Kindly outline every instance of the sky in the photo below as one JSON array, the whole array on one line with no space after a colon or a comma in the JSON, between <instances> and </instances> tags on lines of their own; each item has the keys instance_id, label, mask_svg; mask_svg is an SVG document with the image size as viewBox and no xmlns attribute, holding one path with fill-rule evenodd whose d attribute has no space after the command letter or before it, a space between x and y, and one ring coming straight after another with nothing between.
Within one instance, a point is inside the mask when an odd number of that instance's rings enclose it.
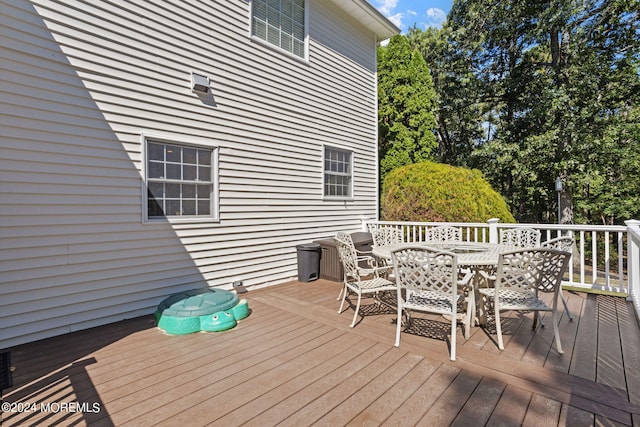
<instances>
[{"instance_id":1,"label":"sky","mask_svg":"<svg viewBox=\"0 0 640 427\"><path fill-rule=\"evenodd\" d=\"M368 1L392 22L400 28L404 34L414 24L421 29L425 29L428 27L434 27L439 28L444 21L451 7L453 0L370 0Z\"/></svg>"}]
</instances>

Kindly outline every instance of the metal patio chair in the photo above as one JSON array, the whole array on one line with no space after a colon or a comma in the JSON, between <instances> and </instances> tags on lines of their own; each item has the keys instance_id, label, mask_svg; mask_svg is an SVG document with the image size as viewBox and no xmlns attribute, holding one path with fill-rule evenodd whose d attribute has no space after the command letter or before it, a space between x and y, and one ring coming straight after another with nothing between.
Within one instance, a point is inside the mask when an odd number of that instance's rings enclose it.
<instances>
[{"instance_id":1,"label":"metal patio chair","mask_svg":"<svg viewBox=\"0 0 640 427\"><path fill-rule=\"evenodd\" d=\"M404 241L404 234L402 228L388 227L382 227L372 231L373 245L376 246L387 246L387 245L403 243Z\"/></svg>"},{"instance_id":2,"label":"metal patio chair","mask_svg":"<svg viewBox=\"0 0 640 427\"><path fill-rule=\"evenodd\" d=\"M501 230L501 238L500 243L522 248L539 247L540 245L541 234L539 230L523 227L507 229Z\"/></svg>"},{"instance_id":3,"label":"metal patio chair","mask_svg":"<svg viewBox=\"0 0 640 427\"><path fill-rule=\"evenodd\" d=\"M398 313L395 346L399 348L403 315L405 315L407 328L411 322L411 312L416 311L449 315L451 323L450 354L451 361L456 359L456 337L458 314L463 314L465 337L468 338L475 305L473 298L473 292L467 292L467 299L462 291L470 285L472 273L466 274L462 280L458 279L457 255L452 253L422 246L415 246L395 250L391 252L396 277L397 293L397 307ZM467 302L466 311L463 305Z\"/></svg>"},{"instance_id":4,"label":"metal patio chair","mask_svg":"<svg viewBox=\"0 0 640 427\"><path fill-rule=\"evenodd\" d=\"M372 256L359 256L353 243L351 236L345 233L337 233L335 238L338 248L339 256L343 265L344 273L344 285L341 291L342 301L338 313L342 313L347 294L350 291L357 295L357 303L355 309L353 320L350 327L354 327L356 322L360 307L363 294L379 294L386 291L396 291L395 283L380 275L390 269L387 267L378 267L376 259ZM365 268L363 264L367 265Z\"/></svg>"},{"instance_id":5,"label":"metal patio chair","mask_svg":"<svg viewBox=\"0 0 640 427\"><path fill-rule=\"evenodd\" d=\"M425 238L427 242L462 242L462 236L461 229L457 227L447 226L436 226L426 230L426 238Z\"/></svg>"},{"instance_id":6,"label":"metal patio chair","mask_svg":"<svg viewBox=\"0 0 640 427\"><path fill-rule=\"evenodd\" d=\"M484 304L490 303L493 307L499 349L504 351L500 311L534 311L532 330L536 328L539 310L552 312L555 341L558 353L563 354L558 327L558 316L557 303L561 281L568 266L569 253L549 248L526 248L500 254L495 280L494 287L478 289ZM549 306L537 296L541 288L553 290L553 302Z\"/></svg>"}]
</instances>

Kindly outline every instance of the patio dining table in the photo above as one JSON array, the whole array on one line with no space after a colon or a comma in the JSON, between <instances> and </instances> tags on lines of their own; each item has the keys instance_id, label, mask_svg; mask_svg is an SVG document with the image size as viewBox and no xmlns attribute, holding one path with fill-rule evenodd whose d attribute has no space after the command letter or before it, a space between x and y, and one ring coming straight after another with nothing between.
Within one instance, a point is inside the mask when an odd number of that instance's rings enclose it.
<instances>
[{"instance_id":1,"label":"patio dining table","mask_svg":"<svg viewBox=\"0 0 640 427\"><path fill-rule=\"evenodd\" d=\"M517 246L492 243L472 242L413 242L411 243L402 243L379 246L372 247L372 254L377 257L388 260L389 264L391 260L391 253L396 250L409 247L418 247L423 246L445 250L457 254L457 263L459 268L467 268L472 270L474 275L472 292L474 296L473 301L476 311L478 323L482 325L486 324L486 314L483 309L475 304L479 297L478 289L481 285L484 279L483 275L479 272L484 271L488 273L492 272L498 265L500 253L506 252L518 249Z\"/></svg>"},{"instance_id":2,"label":"patio dining table","mask_svg":"<svg viewBox=\"0 0 640 427\"><path fill-rule=\"evenodd\" d=\"M500 253L517 249L516 246L491 243L467 242L415 242L411 243L403 243L380 246L374 246L372 249L372 255L385 259L390 260L392 251L399 249L408 247L425 246L444 250L456 253L458 257L457 261L459 266L473 268L480 266L488 267L497 266Z\"/></svg>"}]
</instances>

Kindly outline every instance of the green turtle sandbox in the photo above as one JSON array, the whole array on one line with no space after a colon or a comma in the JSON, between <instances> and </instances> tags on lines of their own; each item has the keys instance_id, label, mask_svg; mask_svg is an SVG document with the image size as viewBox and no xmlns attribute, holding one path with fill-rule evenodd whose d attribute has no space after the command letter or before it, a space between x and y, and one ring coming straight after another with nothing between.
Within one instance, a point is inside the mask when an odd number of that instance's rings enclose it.
<instances>
[{"instance_id":1,"label":"green turtle sandbox","mask_svg":"<svg viewBox=\"0 0 640 427\"><path fill-rule=\"evenodd\" d=\"M187 291L174 294L163 300L156 309L155 316L157 326L170 334L177 335L188 334L201 331L212 332L222 331L235 327L238 321L248 316L249 312L247 300L239 300L236 294L227 290L205 288Z\"/></svg>"}]
</instances>

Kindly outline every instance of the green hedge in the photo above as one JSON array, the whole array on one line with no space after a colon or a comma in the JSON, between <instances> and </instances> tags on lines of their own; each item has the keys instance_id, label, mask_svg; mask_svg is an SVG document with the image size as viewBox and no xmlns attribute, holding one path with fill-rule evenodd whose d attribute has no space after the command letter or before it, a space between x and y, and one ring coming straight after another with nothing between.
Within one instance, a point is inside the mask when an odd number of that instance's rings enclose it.
<instances>
[{"instance_id":1,"label":"green hedge","mask_svg":"<svg viewBox=\"0 0 640 427\"><path fill-rule=\"evenodd\" d=\"M422 162L397 168L388 174L383 183L381 199L381 219L389 221L485 222L491 218L498 218L503 222L516 222L503 197L492 188L479 171L431 162Z\"/></svg>"}]
</instances>

